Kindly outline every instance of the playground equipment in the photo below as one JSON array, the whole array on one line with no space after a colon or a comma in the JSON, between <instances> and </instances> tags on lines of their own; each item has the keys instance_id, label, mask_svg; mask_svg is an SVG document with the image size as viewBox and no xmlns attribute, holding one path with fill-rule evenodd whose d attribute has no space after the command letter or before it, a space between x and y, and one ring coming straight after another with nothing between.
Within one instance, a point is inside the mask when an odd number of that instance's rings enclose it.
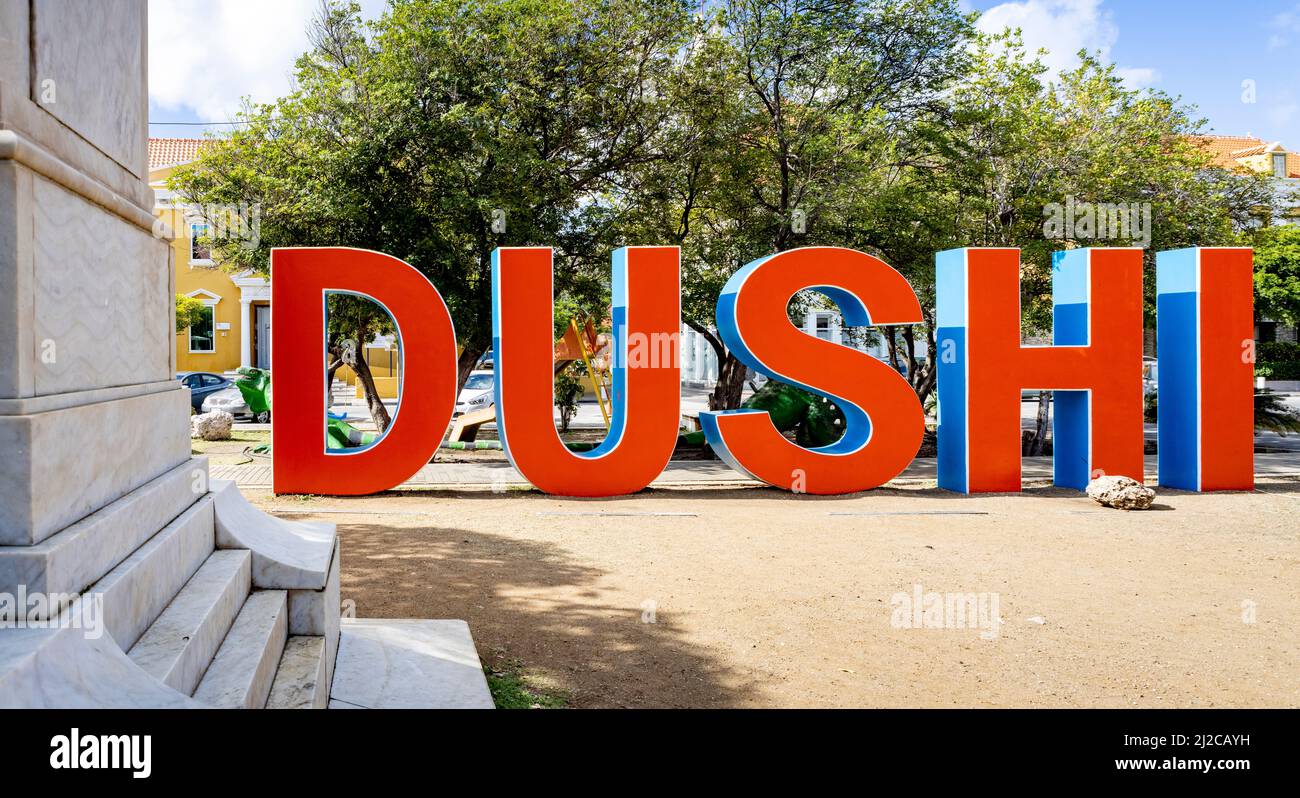
<instances>
[{"instance_id":1,"label":"playground equipment","mask_svg":"<svg viewBox=\"0 0 1300 798\"><path fill-rule=\"evenodd\" d=\"M328 414L327 425L327 449L336 450L358 448L370 445L380 438L380 434L376 432L363 431L347 423L342 416Z\"/></svg>"},{"instance_id":2,"label":"playground equipment","mask_svg":"<svg viewBox=\"0 0 1300 798\"><path fill-rule=\"evenodd\" d=\"M611 387L611 353L609 337L596 331L593 321L589 318L580 326L576 319L571 319L565 333L555 341L553 350L554 370L557 375L571 363L581 361L596 395L597 400L607 431L610 425ZM492 405L483 409L465 413L455 419L447 443L464 442L473 442L482 426L496 420L496 406Z\"/></svg>"},{"instance_id":3,"label":"playground equipment","mask_svg":"<svg viewBox=\"0 0 1300 798\"><path fill-rule=\"evenodd\" d=\"M767 411L774 426L782 433L794 431L798 445L809 448L832 444L844 434L844 420L842 412L826 398L774 380L769 380L741 404L743 409ZM681 441L687 445L702 446L706 443L705 435L701 430L681 435Z\"/></svg>"},{"instance_id":4,"label":"playground equipment","mask_svg":"<svg viewBox=\"0 0 1300 798\"><path fill-rule=\"evenodd\" d=\"M251 367L241 367L237 371L241 376L234 384L238 388L255 420L259 423L268 423L271 417L271 392L269 371ZM361 430L347 423L344 416L327 412L327 433L326 442L328 450L354 449L368 446L379 439L380 433ZM245 451L256 454L269 454L271 450L268 443Z\"/></svg>"},{"instance_id":5,"label":"playground equipment","mask_svg":"<svg viewBox=\"0 0 1300 798\"><path fill-rule=\"evenodd\" d=\"M269 371L251 367L242 367L236 370L241 376L234 384L239 390L256 423L268 423L271 418L271 399L270 376Z\"/></svg>"}]
</instances>

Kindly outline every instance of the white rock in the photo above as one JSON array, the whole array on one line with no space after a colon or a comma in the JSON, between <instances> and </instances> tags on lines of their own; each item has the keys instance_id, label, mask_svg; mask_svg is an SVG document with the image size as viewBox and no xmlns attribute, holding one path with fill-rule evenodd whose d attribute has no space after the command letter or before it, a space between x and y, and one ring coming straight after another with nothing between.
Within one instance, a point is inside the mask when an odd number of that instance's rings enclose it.
<instances>
[{"instance_id":1,"label":"white rock","mask_svg":"<svg viewBox=\"0 0 1300 798\"><path fill-rule=\"evenodd\" d=\"M201 439L211 441L231 439L231 430L234 420L232 415L227 412L218 410L191 417L191 439Z\"/></svg>"},{"instance_id":2,"label":"white rock","mask_svg":"<svg viewBox=\"0 0 1300 798\"><path fill-rule=\"evenodd\" d=\"M1141 510L1150 508L1155 498L1155 491L1128 477L1122 476L1103 476L1091 481L1087 487L1087 495L1102 505L1125 510Z\"/></svg>"}]
</instances>

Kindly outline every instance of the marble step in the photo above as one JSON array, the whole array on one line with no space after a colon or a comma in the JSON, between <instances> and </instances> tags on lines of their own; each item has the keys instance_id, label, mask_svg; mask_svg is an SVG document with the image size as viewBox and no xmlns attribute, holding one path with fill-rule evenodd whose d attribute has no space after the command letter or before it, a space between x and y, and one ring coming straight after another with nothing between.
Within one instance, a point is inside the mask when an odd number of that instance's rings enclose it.
<instances>
[{"instance_id":1,"label":"marble step","mask_svg":"<svg viewBox=\"0 0 1300 798\"><path fill-rule=\"evenodd\" d=\"M258 588L323 590L326 586L337 537L334 523L289 521L266 514L251 504L242 494L232 480L213 480L211 486L215 509L215 546L224 549L249 549L253 555L253 585Z\"/></svg>"},{"instance_id":2,"label":"marble step","mask_svg":"<svg viewBox=\"0 0 1300 798\"><path fill-rule=\"evenodd\" d=\"M169 686L187 695L192 695L248 596L251 588L251 554L247 550L214 551L153 624L130 650L129 657L150 674Z\"/></svg>"},{"instance_id":3,"label":"marble step","mask_svg":"<svg viewBox=\"0 0 1300 798\"><path fill-rule=\"evenodd\" d=\"M286 591L280 590L255 591L249 596L194 694L195 699L207 705L222 708L263 708L266 704L278 666L287 641L288 612Z\"/></svg>"},{"instance_id":4,"label":"marble step","mask_svg":"<svg viewBox=\"0 0 1300 798\"><path fill-rule=\"evenodd\" d=\"M129 556L159 530L165 527L201 497L208 483L207 458L195 457L37 544L30 546L0 546L0 593L16 594L17 585L26 585L27 593L81 593Z\"/></svg>"},{"instance_id":5,"label":"marble step","mask_svg":"<svg viewBox=\"0 0 1300 798\"><path fill-rule=\"evenodd\" d=\"M270 709L317 709L326 707L329 700L329 668L326 660L327 646L325 636L295 635L289 637L274 680L266 707Z\"/></svg>"},{"instance_id":6,"label":"marble step","mask_svg":"<svg viewBox=\"0 0 1300 798\"><path fill-rule=\"evenodd\" d=\"M88 589L86 598L100 604L104 626L123 651L129 651L215 549L214 506L211 496L204 496L159 531Z\"/></svg>"},{"instance_id":7,"label":"marble step","mask_svg":"<svg viewBox=\"0 0 1300 798\"><path fill-rule=\"evenodd\" d=\"M389 709L493 709L494 705L468 625L461 620L387 619L361 619L343 618L339 646L330 693L330 709L364 708Z\"/></svg>"}]
</instances>

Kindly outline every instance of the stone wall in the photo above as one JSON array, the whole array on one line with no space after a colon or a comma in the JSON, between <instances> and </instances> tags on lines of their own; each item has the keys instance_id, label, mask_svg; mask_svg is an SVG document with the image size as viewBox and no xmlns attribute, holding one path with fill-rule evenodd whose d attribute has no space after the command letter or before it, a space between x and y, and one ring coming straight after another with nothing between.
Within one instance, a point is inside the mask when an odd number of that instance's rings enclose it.
<instances>
[{"instance_id":1,"label":"stone wall","mask_svg":"<svg viewBox=\"0 0 1300 798\"><path fill-rule=\"evenodd\" d=\"M340 552L333 524L283 521L263 514L244 500L232 482L210 485L205 459L190 457L188 391L175 379L174 276L169 229L155 222L147 172L147 0L0 0L0 596L0 708L89 707L324 707L331 702L336 657L346 664L341 706L492 706L466 625L437 621L371 622L356 628L347 658L339 611ZM451 647L456 661L431 654Z\"/></svg>"},{"instance_id":2,"label":"stone wall","mask_svg":"<svg viewBox=\"0 0 1300 798\"><path fill-rule=\"evenodd\" d=\"M147 177L147 0L3 0L0 4L0 592L11 596L58 591L74 596L97 585L120 584L105 638L94 640L71 629L0 627L0 705L183 705L186 697L169 692L130 663L117 636L153 619L137 606L139 594L163 603L162 582L129 560L203 500L208 491L205 462L191 459L187 425L189 395L174 378L174 308L169 231L155 226ZM214 547L211 511L193 532L199 554ZM161 555L150 560L153 569L184 581L188 574ZM31 611L28 620L59 616L59 607ZM103 679L86 680L101 663Z\"/></svg>"},{"instance_id":3,"label":"stone wall","mask_svg":"<svg viewBox=\"0 0 1300 798\"><path fill-rule=\"evenodd\" d=\"M189 443L182 429L188 398L174 379L173 290L167 231L155 229L145 161L147 120L145 0L8 0L0 6L0 26L5 41L0 66L0 366L0 545L35 544L189 459Z\"/></svg>"}]
</instances>

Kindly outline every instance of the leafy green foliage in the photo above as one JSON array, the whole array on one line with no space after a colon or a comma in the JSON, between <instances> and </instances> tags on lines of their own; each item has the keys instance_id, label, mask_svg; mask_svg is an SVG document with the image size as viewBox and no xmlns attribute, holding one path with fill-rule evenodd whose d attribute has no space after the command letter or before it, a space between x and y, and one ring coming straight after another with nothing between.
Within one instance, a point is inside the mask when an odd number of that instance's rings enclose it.
<instances>
[{"instance_id":1,"label":"leafy green foliage","mask_svg":"<svg viewBox=\"0 0 1300 798\"><path fill-rule=\"evenodd\" d=\"M608 194L618 189L620 171L653 155L648 146L668 117L669 107L657 85L666 85L691 26L685 3L606 0L396 0L378 21L363 23L357 4L329 6L312 30L313 49L296 62L297 90L275 103L246 109L246 124L174 176L173 185L186 199L205 204L259 203L262 215L260 247L246 250L233 240L213 242L226 262L266 272L271 247L334 245L376 249L404 259L429 277L447 302L460 337L462 381L490 343L490 261L496 246L556 245L557 284L595 309L605 292L603 280L588 277L609 267Z\"/></svg>"},{"instance_id":2,"label":"leafy green foliage","mask_svg":"<svg viewBox=\"0 0 1300 798\"><path fill-rule=\"evenodd\" d=\"M205 306L201 300L178 293L175 297L175 326L177 334L201 322Z\"/></svg>"},{"instance_id":3,"label":"leafy green foliage","mask_svg":"<svg viewBox=\"0 0 1300 798\"><path fill-rule=\"evenodd\" d=\"M1255 376L1275 380L1300 380L1300 343L1290 342L1259 342L1256 348Z\"/></svg>"},{"instance_id":4,"label":"leafy green foliage","mask_svg":"<svg viewBox=\"0 0 1300 798\"><path fill-rule=\"evenodd\" d=\"M554 395L555 405L560 415L560 428L562 432L568 431L571 420L577 409L579 401L584 391L584 385L577 369L583 367L577 361L567 365L555 375L554 388Z\"/></svg>"},{"instance_id":5,"label":"leafy green foliage","mask_svg":"<svg viewBox=\"0 0 1300 798\"><path fill-rule=\"evenodd\" d=\"M709 404L716 409L738 407L747 371L712 331L717 294L739 267L756 258L804 245L846 246L878 254L910 279L921 301L924 324L883 330L892 357L923 400L933 392L936 369L918 356L921 339L934 351L934 252L961 246L1021 246L1024 321L1028 334L1050 327L1050 252L1076 246L1150 244L1146 252L1189 245L1239 245L1255 236L1263 249L1257 279L1262 309L1286 319L1295 312L1297 238L1288 232L1256 231L1281 202L1265 175L1210 168L1210 157L1186 138L1204 127L1191 108L1160 92L1128 89L1112 67L1083 51L1079 67L1049 79L1038 54L1026 52L1016 32L981 35L956 0L396 0L380 19L365 24L356 5L329 5L311 31L312 49L296 62L297 89L276 103L247 108L245 125L172 179L181 196L205 205L259 204L261 245L215 239L212 245L228 264L265 271L272 246L342 245L380 250L404 259L427 275L446 299L460 339L462 380L491 342L490 254L498 246L554 245L556 286L564 316L605 314L610 249L625 244L678 244L682 249L683 320L707 338L719 357L719 384ZM1150 226L1139 235L1102 240L1047 230L1045 211L1070 199L1090 203L1134 203L1150 210ZM828 299L812 293L793 303L792 314Z\"/></svg>"},{"instance_id":6,"label":"leafy green foliage","mask_svg":"<svg viewBox=\"0 0 1300 798\"><path fill-rule=\"evenodd\" d=\"M1300 227L1287 225L1263 228L1249 241L1254 248L1254 278L1257 316L1295 326L1300 324ZM1277 379L1300 379L1300 377L1280 377Z\"/></svg>"}]
</instances>

